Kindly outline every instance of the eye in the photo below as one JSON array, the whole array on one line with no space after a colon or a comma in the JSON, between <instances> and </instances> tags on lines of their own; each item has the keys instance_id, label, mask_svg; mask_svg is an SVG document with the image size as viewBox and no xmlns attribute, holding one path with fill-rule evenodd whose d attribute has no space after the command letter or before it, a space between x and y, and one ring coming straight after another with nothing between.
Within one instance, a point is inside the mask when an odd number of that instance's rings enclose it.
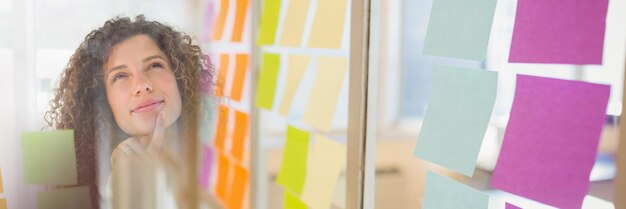
<instances>
[{"instance_id":1,"label":"eye","mask_svg":"<svg viewBox=\"0 0 626 209\"><path fill-rule=\"evenodd\" d=\"M150 65L149 65L147 70L150 70L154 68L163 68L163 65L160 63L154 63Z\"/></svg>"},{"instance_id":2,"label":"eye","mask_svg":"<svg viewBox=\"0 0 626 209\"><path fill-rule=\"evenodd\" d=\"M115 74L113 78L113 82L117 81L119 79L127 77L128 76L124 73L117 73L119 74Z\"/></svg>"}]
</instances>

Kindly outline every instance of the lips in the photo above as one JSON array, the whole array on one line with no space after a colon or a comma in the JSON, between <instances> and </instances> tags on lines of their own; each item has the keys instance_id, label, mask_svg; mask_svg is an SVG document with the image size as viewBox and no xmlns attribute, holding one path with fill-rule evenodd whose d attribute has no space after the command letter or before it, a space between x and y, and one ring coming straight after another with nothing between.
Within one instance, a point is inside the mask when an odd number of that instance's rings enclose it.
<instances>
[{"instance_id":1,"label":"lips","mask_svg":"<svg viewBox=\"0 0 626 209\"><path fill-rule=\"evenodd\" d=\"M131 111L132 112L145 112L153 110L161 106L164 102L164 100L160 99L150 99L152 100L147 100L135 106Z\"/></svg>"}]
</instances>

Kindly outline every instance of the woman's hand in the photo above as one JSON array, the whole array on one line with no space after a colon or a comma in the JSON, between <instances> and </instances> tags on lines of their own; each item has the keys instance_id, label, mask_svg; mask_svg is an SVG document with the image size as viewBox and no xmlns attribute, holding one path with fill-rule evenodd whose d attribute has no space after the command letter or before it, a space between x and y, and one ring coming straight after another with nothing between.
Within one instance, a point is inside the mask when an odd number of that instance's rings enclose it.
<instances>
[{"instance_id":1,"label":"woman's hand","mask_svg":"<svg viewBox=\"0 0 626 209\"><path fill-rule=\"evenodd\" d=\"M114 149L111 158L111 163L114 168L115 164L121 160L152 160L156 159L167 163L173 161L172 155L166 149L162 149L163 137L164 136L165 124L164 112L160 112L157 117L154 130L152 136L144 136L139 138L131 137L125 140Z\"/></svg>"}]
</instances>

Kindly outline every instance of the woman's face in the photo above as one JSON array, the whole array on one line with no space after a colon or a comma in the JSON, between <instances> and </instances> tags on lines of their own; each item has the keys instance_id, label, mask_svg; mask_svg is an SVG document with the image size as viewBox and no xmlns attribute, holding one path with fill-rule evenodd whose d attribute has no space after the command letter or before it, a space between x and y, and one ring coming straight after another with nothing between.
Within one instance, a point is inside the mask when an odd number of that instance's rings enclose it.
<instances>
[{"instance_id":1,"label":"woman's face","mask_svg":"<svg viewBox=\"0 0 626 209\"><path fill-rule=\"evenodd\" d=\"M165 124L167 128L177 120L181 113L181 98L173 70L167 57L160 49L153 39L146 35L135 35L113 46L108 60L104 65L104 78L107 98L118 126L126 133L132 136L150 136L153 132L156 119L160 111L165 111Z\"/></svg>"}]
</instances>

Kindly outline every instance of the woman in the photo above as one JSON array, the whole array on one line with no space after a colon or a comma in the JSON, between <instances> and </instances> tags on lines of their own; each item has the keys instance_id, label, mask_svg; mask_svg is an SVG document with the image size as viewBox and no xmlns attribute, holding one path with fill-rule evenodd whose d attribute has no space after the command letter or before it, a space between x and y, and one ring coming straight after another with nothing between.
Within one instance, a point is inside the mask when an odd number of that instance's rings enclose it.
<instances>
[{"instance_id":1,"label":"woman","mask_svg":"<svg viewBox=\"0 0 626 209\"><path fill-rule=\"evenodd\" d=\"M51 109L46 115L46 120L50 126L59 129L74 129L77 158L79 185L90 185L93 208L98 208L102 189L108 178L107 172L109 164L115 167L117 161L136 156L167 156L179 166L177 179L185 179L175 191L180 208L196 207L193 203L197 202L196 175L198 132L203 103L202 97L210 88L209 84L213 76L208 58L203 55L199 46L192 44L191 38L187 35L159 22L145 20L144 15L138 15L134 21L127 17L111 19L98 29L88 34L72 56L62 75L51 104ZM111 152L113 146L117 147Z\"/></svg>"}]
</instances>

